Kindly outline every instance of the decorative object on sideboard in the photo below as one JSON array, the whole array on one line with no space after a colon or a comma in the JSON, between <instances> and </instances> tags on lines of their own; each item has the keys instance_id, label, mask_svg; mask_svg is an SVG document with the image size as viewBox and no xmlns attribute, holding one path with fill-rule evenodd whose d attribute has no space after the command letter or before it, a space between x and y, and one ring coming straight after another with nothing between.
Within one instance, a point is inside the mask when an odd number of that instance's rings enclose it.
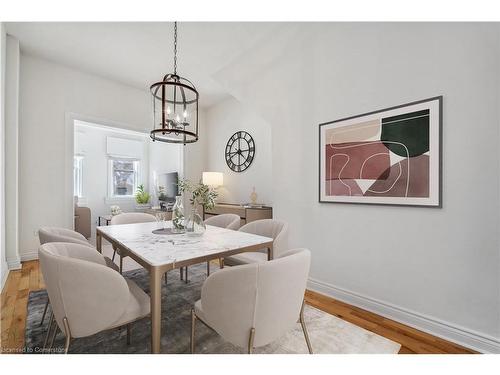
<instances>
[{"instance_id":1,"label":"decorative object on sideboard","mask_svg":"<svg viewBox=\"0 0 500 375\"><path fill-rule=\"evenodd\" d=\"M250 200L252 205L256 205L257 204L258 194L256 193L255 186L254 186L251 194L250 195Z\"/></svg>"},{"instance_id":2,"label":"decorative object on sideboard","mask_svg":"<svg viewBox=\"0 0 500 375\"><path fill-rule=\"evenodd\" d=\"M149 209L151 206L149 203L151 196L146 190L145 192L144 185L142 184L137 187L137 190L135 194L136 206L136 210L142 211L141 210Z\"/></svg>"},{"instance_id":3,"label":"decorative object on sideboard","mask_svg":"<svg viewBox=\"0 0 500 375\"><path fill-rule=\"evenodd\" d=\"M110 208L111 215L114 216L122 213L122 211L120 207L121 206L116 205L112 205Z\"/></svg>"},{"instance_id":4,"label":"decorative object on sideboard","mask_svg":"<svg viewBox=\"0 0 500 375\"><path fill-rule=\"evenodd\" d=\"M226 163L231 170L237 172L242 172L250 166L255 156L255 143L251 135L244 131L238 131L230 137L226 145L225 154Z\"/></svg>"},{"instance_id":5,"label":"decorative object on sideboard","mask_svg":"<svg viewBox=\"0 0 500 375\"><path fill-rule=\"evenodd\" d=\"M150 88L153 101L153 129L150 133L150 137L154 142L156 140L169 143L192 143L198 141L198 106L199 94L192 82L187 79L182 77L177 74L177 22L174 22L174 54L173 73L165 75L162 81L152 84Z\"/></svg>"},{"instance_id":6,"label":"decorative object on sideboard","mask_svg":"<svg viewBox=\"0 0 500 375\"><path fill-rule=\"evenodd\" d=\"M191 193L190 202L192 207L190 215L186 221L186 232L188 235L197 236L201 235L205 232L206 228L204 221L197 211L198 207L202 207L204 211L213 208L215 204L215 201L218 195L216 189L210 187L202 182L195 184L186 179L179 180L179 190L182 192L187 192Z\"/></svg>"},{"instance_id":7,"label":"decorative object on sideboard","mask_svg":"<svg viewBox=\"0 0 500 375\"><path fill-rule=\"evenodd\" d=\"M440 96L321 124L319 128L319 202L359 203L441 207L442 115L442 97Z\"/></svg>"}]
</instances>

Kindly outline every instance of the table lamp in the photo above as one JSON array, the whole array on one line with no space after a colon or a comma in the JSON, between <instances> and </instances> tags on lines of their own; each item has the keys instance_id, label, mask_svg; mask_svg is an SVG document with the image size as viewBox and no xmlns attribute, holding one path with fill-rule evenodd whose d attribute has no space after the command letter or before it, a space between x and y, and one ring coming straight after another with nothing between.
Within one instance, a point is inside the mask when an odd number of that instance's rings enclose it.
<instances>
[{"instance_id":1,"label":"table lamp","mask_svg":"<svg viewBox=\"0 0 500 375\"><path fill-rule=\"evenodd\" d=\"M207 185L214 188L218 187L223 185L223 173L219 172L203 172L202 176L202 180L203 184Z\"/></svg>"}]
</instances>

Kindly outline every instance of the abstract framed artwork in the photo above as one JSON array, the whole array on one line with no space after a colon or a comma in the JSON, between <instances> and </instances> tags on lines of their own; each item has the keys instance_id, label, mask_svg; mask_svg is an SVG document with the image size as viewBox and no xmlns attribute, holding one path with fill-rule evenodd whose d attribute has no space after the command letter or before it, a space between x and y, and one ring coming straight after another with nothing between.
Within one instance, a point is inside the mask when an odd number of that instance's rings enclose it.
<instances>
[{"instance_id":1,"label":"abstract framed artwork","mask_svg":"<svg viewBox=\"0 0 500 375\"><path fill-rule=\"evenodd\" d=\"M441 169L442 157L441 153L442 123L442 96L440 96L368 113L325 123L319 124L319 202L379 204L437 207L441 207Z\"/></svg>"}]
</instances>

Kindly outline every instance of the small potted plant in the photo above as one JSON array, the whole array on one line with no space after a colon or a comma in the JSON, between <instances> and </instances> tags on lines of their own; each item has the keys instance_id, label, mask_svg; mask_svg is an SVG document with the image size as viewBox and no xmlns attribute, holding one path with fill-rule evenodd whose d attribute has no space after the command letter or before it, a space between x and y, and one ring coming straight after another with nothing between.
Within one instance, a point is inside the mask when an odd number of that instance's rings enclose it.
<instances>
[{"instance_id":1,"label":"small potted plant","mask_svg":"<svg viewBox=\"0 0 500 375\"><path fill-rule=\"evenodd\" d=\"M150 208L149 202L150 198L150 194L149 193L145 191L144 186L142 183L141 185L139 185L135 194L136 203L136 209L138 210L142 210Z\"/></svg>"}]
</instances>

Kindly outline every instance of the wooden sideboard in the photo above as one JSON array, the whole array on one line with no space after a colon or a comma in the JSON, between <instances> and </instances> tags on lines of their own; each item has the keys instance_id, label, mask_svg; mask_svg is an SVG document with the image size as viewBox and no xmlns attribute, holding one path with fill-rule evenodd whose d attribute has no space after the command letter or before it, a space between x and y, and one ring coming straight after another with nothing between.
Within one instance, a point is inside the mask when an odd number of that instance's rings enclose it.
<instances>
[{"instance_id":1,"label":"wooden sideboard","mask_svg":"<svg viewBox=\"0 0 500 375\"><path fill-rule=\"evenodd\" d=\"M241 219L241 225L257 220L266 219L272 219L273 216L272 211L272 207L266 206L253 207L251 206L244 206L237 204L220 203L215 205L213 209L209 210L205 210L203 213L203 218L204 220L212 216L229 213L238 215Z\"/></svg>"}]
</instances>

